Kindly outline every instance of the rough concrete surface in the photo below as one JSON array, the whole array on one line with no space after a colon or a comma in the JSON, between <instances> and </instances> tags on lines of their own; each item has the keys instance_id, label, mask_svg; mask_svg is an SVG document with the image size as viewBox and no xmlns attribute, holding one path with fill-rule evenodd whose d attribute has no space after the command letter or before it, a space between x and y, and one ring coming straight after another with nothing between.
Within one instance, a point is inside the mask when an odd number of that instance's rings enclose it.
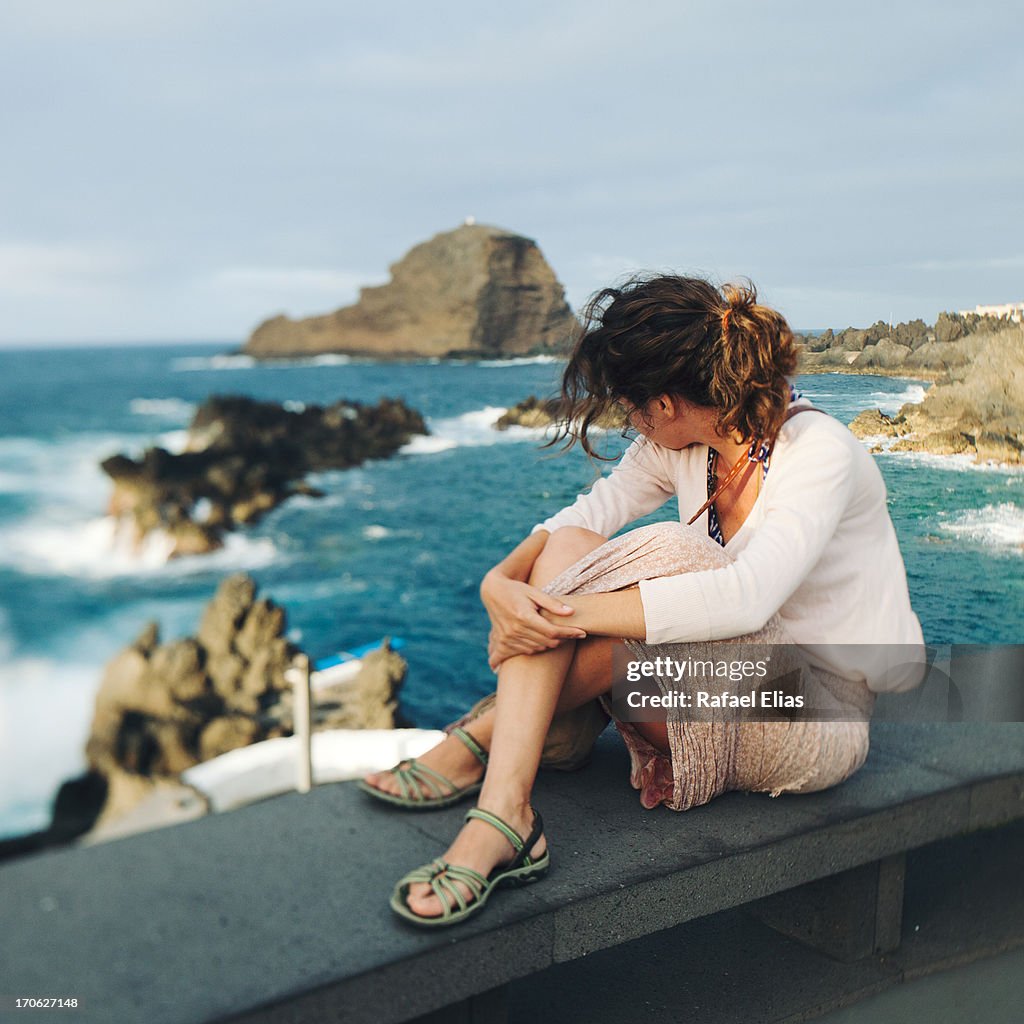
<instances>
[{"instance_id":1,"label":"rough concrete surface","mask_svg":"<svg viewBox=\"0 0 1024 1024\"><path fill-rule=\"evenodd\" d=\"M78 1014L33 1012L33 1020L191 1024L233 1017L252 1022L400 1021L539 970L890 854L964 832L970 827L971 790L989 779L1024 778L1024 730L975 725L959 740L921 725L881 729L864 770L827 793L779 797L732 794L684 814L643 810L628 782L626 751L613 731L600 738L591 766L575 774L542 773L534 800L547 821L553 868L542 884L498 893L481 917L452 930L418 931L395 918L386 906L390 890L401 874L439 854L459 826L465 806L428 814L403 814L370 801L350 783L330 785L98 847L42 853L0 868L5 918L0 940L5 993L78 994L85 1006ZM1001 815L1024 811L1006 786Z\"/></svg>"}]
</instances>

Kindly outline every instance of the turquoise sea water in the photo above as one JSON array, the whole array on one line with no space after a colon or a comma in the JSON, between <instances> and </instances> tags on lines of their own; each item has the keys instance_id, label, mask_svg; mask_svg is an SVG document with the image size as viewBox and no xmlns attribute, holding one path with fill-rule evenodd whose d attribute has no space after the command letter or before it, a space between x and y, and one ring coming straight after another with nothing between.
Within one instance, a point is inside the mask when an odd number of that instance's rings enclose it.
<instances>
[{"instance_id":1,"label":"turquoise sea water","mask_svg":"<svg viewBox=\"0 0 1024 1024\"><path fill-rule=\"evenodd\" d=\"M407 713L421 726L443 725L493 685L484 654L486 618L476 595L480 576L540 520L572 500L594 477L593 467L576 452L562 457L539 451L536 431L494 432L490 425L503 409L530 394L550 393L562 367L553 362L383 364L330 359L270 366L218 355L221 345L0 352L0 835L43 825L56 784L78 771L103 663L155 618L166 638L194 632L200 611L226 573L250 570L264 593L285 607L293 637L316 656L390 634L405 637L410 673L402 698ZM427 415L432 437L416 439L399 457L315 478L326 499L293 498L214 555L163 564L155 551L138 555L115 550L104 511L110 488L97 463L111 453L179 444L195 405L212 393L238 393L281 401L320 402L398 395ZM930 643L1024 641L1024 475L947 458L879 455L916 609ZM823 374L797 379L803 392L846 423L864 407L894 410L924 393L920 381ZM652 519L675 516L674 502Z\"/></svg>"}]
</instances>

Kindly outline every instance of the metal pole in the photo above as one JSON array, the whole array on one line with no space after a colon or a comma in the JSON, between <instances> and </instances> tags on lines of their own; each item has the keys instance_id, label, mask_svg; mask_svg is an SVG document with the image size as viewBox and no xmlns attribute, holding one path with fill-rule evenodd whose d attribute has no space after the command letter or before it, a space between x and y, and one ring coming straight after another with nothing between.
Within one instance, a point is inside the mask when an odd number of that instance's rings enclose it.
<instances>
[{"instance_id":1,"label":"metal pole","mask_svg":"<svg viewBox=\"0 0 1024 1024\"><path fill-rule=\"evenodd\" d=\"M304 654L298 654L295 659L291 676L293 687L294 732L297 742L297 769L296 790L301 793L308 793L312 787L312 763L311 678L309 657Z\"/></svg>"}]
</instances>

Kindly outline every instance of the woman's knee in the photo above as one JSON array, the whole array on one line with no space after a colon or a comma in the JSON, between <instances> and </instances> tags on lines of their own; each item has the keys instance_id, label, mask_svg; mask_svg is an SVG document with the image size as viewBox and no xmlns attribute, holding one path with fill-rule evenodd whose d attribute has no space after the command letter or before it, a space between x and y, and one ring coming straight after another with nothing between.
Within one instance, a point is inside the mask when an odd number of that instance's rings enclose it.
<instances>
[{"instance_id":1,"label":"woman's knee","mask_svg":"<svg viewBox=\"0 0 1024 1024\"><path fill-rule=\"evenodd\" d=\"M531 576L531 582L536 586L542 586L586 555L607 542L605 537L593 531L580 527L562 527L555 530L548 538L543 549L536 559Z\"/></svg>"}]
</instances>

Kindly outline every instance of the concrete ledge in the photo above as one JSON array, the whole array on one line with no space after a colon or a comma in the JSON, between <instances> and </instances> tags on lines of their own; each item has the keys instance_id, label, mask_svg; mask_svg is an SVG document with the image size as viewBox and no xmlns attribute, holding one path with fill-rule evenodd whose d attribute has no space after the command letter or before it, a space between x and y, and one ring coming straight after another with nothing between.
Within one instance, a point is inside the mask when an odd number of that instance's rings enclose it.
<instances>
[{"instance_id":1,"label":"concrete ledge","mask_svg":"<svg viewBox=\"0 0 1024 1024\"><path fill-rule=\"evenodd\" d=\"M1004 828L943 840L907 854L906 904L899 950L845 964L770 930L745 909L730 910L564 964L509 986L509 1021L514 1024L545 1019L551 1005L572 1006L574 1020L619 1024L676 1024L683 1019L709 1024L794 1024L954 968L973 964L978 973L989 958L1024 950L1024 876L1018 867L1024 858L1024 824L1024 820ZM984 1001L963 992L940 1021L962 1021L967 1016L982 1022L1018 1020L1022 989L1020 972L1000 991L987 992L988 1003L1013 1007L1009 1015L987 1016ZM934 1021L919 1007L905 1008L915 997L908 995L902 1014L875 1016L866 1005L859 1020ZM992 985L988 970L980 983Z\"/></svg>"},{"instance_id":2,"label":"concrete ledge","mask_svg":"<svg viewBox=\"0 0 1024 1024\"><path fill-rule=\"evenodd\" d=\"M601 737L591 767L572 775L542 773L535 799L547 822L554 866L542 885L501 892L481 918L451 931L419 932L395 919L386 906L392 884L404 871L437 855L455 832L466 808L416 815L403 814L372 803L348 783L319 787L307 796L289 795L233 812L91 848L44 853L0 868L6 918L0 941L6 991L77 995L85 1006L73 1019L63 1010L54 1020L178 1024L232 1020L250 1022L399 1022L585 955L988 824L1024 818L1024 727L996 725L921 726L878 724L867 765L846 784L824 793L777 798L733 793L683 815L642 809L628 782L628 756L614 732Z\"/></svg>"}]
</instances>

